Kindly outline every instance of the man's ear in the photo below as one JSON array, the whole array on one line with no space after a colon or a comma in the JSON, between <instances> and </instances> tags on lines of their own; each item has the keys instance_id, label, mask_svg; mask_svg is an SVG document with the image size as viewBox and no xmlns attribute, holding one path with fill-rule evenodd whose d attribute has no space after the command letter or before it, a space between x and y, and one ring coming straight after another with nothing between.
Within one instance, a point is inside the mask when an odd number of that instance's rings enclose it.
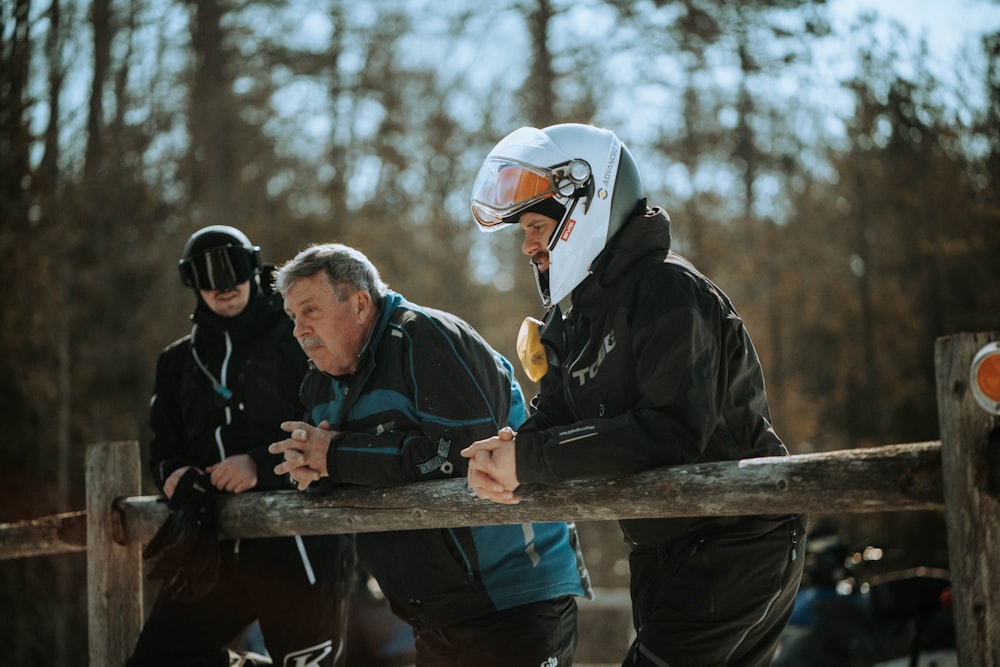
<instances>
[{"instance_id":1,"label":"man's ear","mask_svg":"<svg viewBox=\"0 0 1000 667\"><path fill-rule=\"evenodd\" d=\"M374 303L370 294L365 289L360 289L354 294L355 312L359 320L363 320L369 308L373 307Z\"/></svg>"}]
</instances>

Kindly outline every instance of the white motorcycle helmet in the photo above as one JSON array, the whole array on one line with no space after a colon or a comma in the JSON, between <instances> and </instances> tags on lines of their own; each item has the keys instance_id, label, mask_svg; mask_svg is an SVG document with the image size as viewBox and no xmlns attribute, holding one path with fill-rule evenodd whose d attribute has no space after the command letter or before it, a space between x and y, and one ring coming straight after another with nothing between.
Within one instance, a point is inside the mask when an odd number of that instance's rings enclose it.
<instances>
[{"instance_id":1,"label":"white motorcycle helmet","mask_svg":"<svg viewBox=\"0 0 1000 667\"><path fill-rule=\"evenodd\" d=\"M475 180L471 202L472 213L482 231L494 231L517 223L521 213L530 209L556 219L558 223L549 243L550 268L542 274L532 262L543 305L547 308L559 303L588 275L592 263L613 236L633 213L643 194L641 179L631 154L613 132L588 125L568 123L555 125L542 129L523 127L507 135L488 154Z\"/></svg>"}]
</instances>

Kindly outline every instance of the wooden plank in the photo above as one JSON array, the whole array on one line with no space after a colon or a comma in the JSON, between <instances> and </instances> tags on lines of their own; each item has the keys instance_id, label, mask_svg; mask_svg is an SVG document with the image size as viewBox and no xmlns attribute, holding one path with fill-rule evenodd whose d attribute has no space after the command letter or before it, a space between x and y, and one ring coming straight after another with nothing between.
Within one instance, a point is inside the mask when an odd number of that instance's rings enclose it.
<instances>
[{"instance_id":1,"label":"wooden plank","mask_svg":"<svg viewBox=\"0 0 1000 667\"><path fill-rule=\"evenodd\" d=\"M661 516L697 516L759 512L863 512L943 509L940 473L940 443L930 442L681 467L651 471L610 481L574 482L546 487L526 496L520 507L496 506L474 498L462 480L439 481L393 488L343 489L320 496L293 491L220 497L220 524L229 536L252 537L294 533L361 532L406 528L515 523L527 520L609 520ZM86 511L81 511L0 526L0 559L86 550ZM125 541L146 543L168 514L165 504L156 495L118 498Z\"/></svg>"},{"instance_id":2,"label":"wooden plank","mask_svg":"<svg viewBox=\"0 0 1000 667\"><path fill-rule=\"evenodd\" d=\"M325 495L296 492L252 493L220 498L219 526L228 536L238 537L380 531L548 521L813 512L939 511L943 509L939 442L927 442L783 457L774 457L664 468L606 481L581 481L547 486L525 495L520 505L506 506L483 501L473 495L463 479L435 481L390 488L342 488ZM150 495L121 501L129 541L146 542L166 516L166 506Z\"/></svg>"},{"instance_id":3,"label":"wooden plank","mask_svg":"<svg viewBox=\"0 0 1000 667\"><path fill-rule=\"evenodd\" d=\"M86 511L79 510L74 512L70 512L17 522L0 524L0 560L86 551Z\"/></svg>"},{"instance_id":4,"label":"wooden plank","mask_svg":"<svg viewBox=\"0 0 1000 667\"><path fill-rule=\"evenodd\" d=\"M89 664L93 667L121 667L129 655L140 630L143 616L141 594L142 579L141 544L124 542L121 513L115 506L116 499L136 495L141 492L139 449L134 441L92 445L88 448L86 458L87 550Z\"/></svg>"},{"instance_id":5,"label":"wooden plank","mask_svg":"<svg viewBox=\"0 0 1000 667\"><path fill-rule=\"evenodd\" d=\"M938 339L935 349L936 380L940 429L942 440L942 471L948 539L949 566L954 592L953 596L959 662L965 667L993 667L1000 664L1000 550L1000 502L996 493L1000 486L1000 420L979 407L970 390L969 368L974 355L983 345L1000 339L1000 332L957 335Z\"/></svg>"}]
</instances>

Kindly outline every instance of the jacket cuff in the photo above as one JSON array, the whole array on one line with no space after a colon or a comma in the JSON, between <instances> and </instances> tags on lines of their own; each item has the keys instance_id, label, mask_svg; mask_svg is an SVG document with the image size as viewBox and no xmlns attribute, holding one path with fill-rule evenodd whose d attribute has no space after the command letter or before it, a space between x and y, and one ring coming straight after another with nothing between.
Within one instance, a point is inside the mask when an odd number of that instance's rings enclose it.
<instances>
[{"instance_id":1,"label":"jacket cuff","mask_svg":"<svg viewBox=\"0 0 1000 667\"><path fill-rule=\"evenodd\" d=\"M549 471L545 461L544 451L541 445L543 438L542 432L532 430L528 431L521 430L517 433L515 450L516 470L518 480L521 485L537 483L545 483L558 481Z\"/></svg>"},{"instance_id":2,"label":"jacket cuff","mask_svg":"<svg viewBox=\"0 0 1000 667\"><path fill-rule=\"evenodd\" d=\"M193 465L181 459L166 459L159 462L157 466L154 480L159 488L160 492L163 492L163 487L167 478L175 471L185 466Z\"/></svg>"},{"instance_id":3,"label":"jacket cuff","mask_svg":"<svg viewBox=\"0 0 1000 667\"><path fill-rule=\"evenodd\" d=\"M337 453L340 445L350 434L343 433L339 436L332 436L330 442L326 457L327 471L330 482L341 482L339 466L337 464Z\"/></svg>"},{"instance_id":4,"label":"jacket cuff","mask_svg":"<svg viewBox=\"0 0 1000 667\"><path fill-rule=\"evenodd\" d=\"M267 451L267 446L260 448L256 448L246 452L256 466L257 470L257 483L255 489L277 488L279 477L274 472L274 467L281 462L280 458L272 454Z\"/></svg>"}]
</instances>

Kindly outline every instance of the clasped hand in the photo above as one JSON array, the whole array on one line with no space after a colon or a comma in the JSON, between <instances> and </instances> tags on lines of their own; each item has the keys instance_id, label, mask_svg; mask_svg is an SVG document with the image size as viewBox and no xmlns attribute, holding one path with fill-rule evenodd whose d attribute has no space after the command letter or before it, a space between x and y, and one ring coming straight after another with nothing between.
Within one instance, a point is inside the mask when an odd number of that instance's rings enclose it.
<instances>
[{"instance_id":1,"label":"clasped hand","mask_svg":"<svg viewBox=\"0 0 1000 667\"><path fill-rule=\"evenodd\" d=\"M461 455L469 459L468 476L468 485L474 490L478 497L504 504L517 504L521 500L513 493L519 484L516 473L516 435L510 427L505 427L495 436L475 442L461 451Z\"/></svg>"},{"instance_id":2,"label":"clasped hand","mask_svg":"<svg viewBox=\"0 0 1000 667\"><path fill-rule=\"evenodd\" d=\"M273 454L283 454L285 460L273 469L277 475L289 474L299 490L304 490L312 483L323 477L328 477L327 458L331 441L340 433L330 429L330 423L324 420L317 427L301 421L290 421L281 423L281 429L290 434L290 438L270 444L267 450Z\"/></svg>"},{"instance_id":3,"label":"clasped hand","mask_svg":"<svg viewBox=\"0 0 1000 667\"><path fill-rule=\"evenodd\" d=\"M521 500L513 493L519 484L516 473L515 433L506 426L496 436L475 442L461 451L462 456L469 459L468 484L480 498L504 504L516 504ZM340 433L330 430L329 422L323 421L317 427L297 420L281 423L281 429L290 434L290 438L270 444L268 451L274 454L282 454L285 460L273 469L277 475L289 474L299 490L304 490L312 483L328 475L327 458L331 441Z\"/></svg>"},{"instance_id":4,"label":"clasped hand","mask_svg":"<svg viewBox=\"0 0 1000 667\"><path fill-rule=\"evenodd\" d=\"M209 466L204 470L210 475L210 482L216 489L236 494L244 492L255 487L258 480L256 463L246 454L238 454L226 458L216 464ZM172 498L180 479L191 466L184 466L174 471L164 482L163 489L164 494L168 499Z\"/></svg>"}]
</instances>

